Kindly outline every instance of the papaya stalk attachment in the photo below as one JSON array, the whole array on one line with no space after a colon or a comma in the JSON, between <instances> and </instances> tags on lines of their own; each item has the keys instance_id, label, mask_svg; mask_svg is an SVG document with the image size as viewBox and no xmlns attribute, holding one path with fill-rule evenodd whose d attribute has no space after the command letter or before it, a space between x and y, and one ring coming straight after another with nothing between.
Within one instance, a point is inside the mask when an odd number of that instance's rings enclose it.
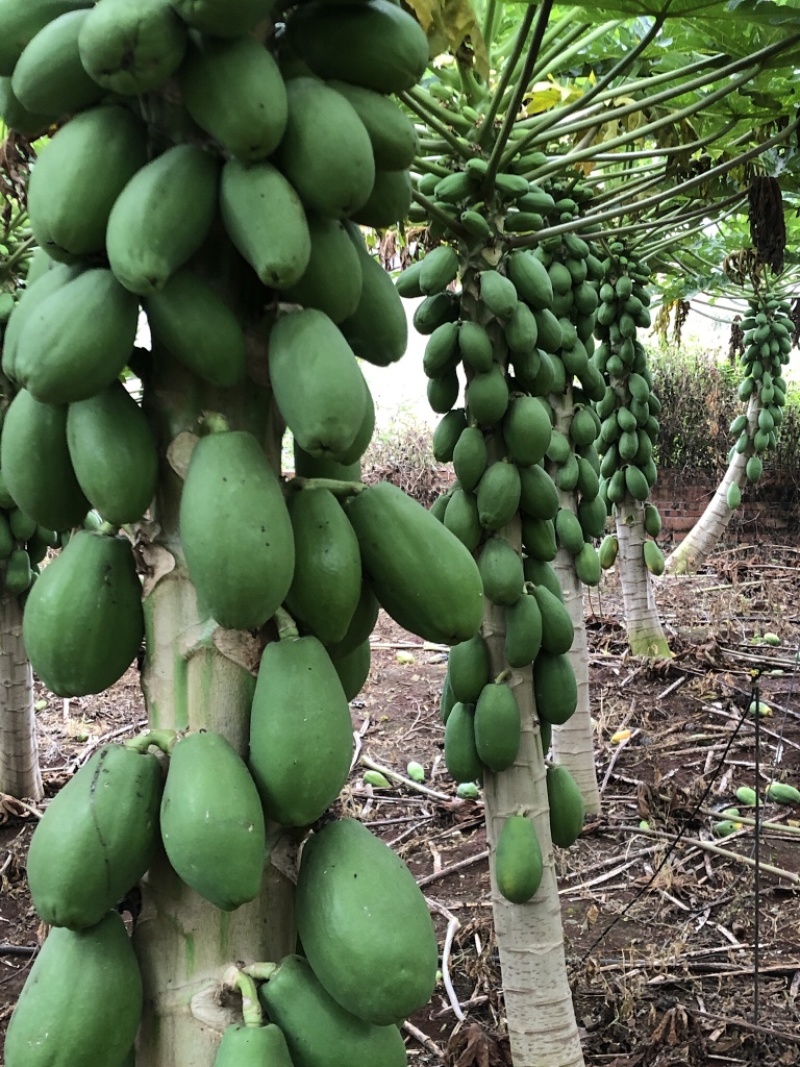
<instances>
[{"instance_id":1,"label":"papaya stalk attachment","mask_svg":"<svg viewBox=\"0 0 800 1067\"><path fill-rule=\"evenodd\" d=\"M125 746L133 749L144 755L150 747L155 747L168 756L177 742L178 736L177 731L165 729L158 729L147 731L125 742Z\"/></svg>"},{"instance_id":2,"label":"papaya stalk attachment","mask_svg":"<svg viewBox=\"0 0 800 1067\"><path fill-rule=\"evenodd\" d=\"M280 965L273 962L257 962L247 965L240 970L247 976L249 976L257 982L269 981L277 971Z\"/></svg>"},{"instance_id":3,"label":"papaya stalk attachment","mask_svg":"<svg viewBox=\"0 0 800 1067\"><path fill-rule=\"evenodd\" d=\"M119 527L107 521L102 521L97 527L95 532L107 536L116 536Z\"/></svg>"},{"instance_id":4,"label":"papaya stalk attachment","mask_svg":"<svg viewBox=\"0 0 800 1067\"><path fill-rule=\"evenodd\" d=\"M221 414L216 412L207 412L200 418L200 433L203 435L228 432L231 429L227 418Z\"/></svg>"},{"instance_id":5,"label":"papaya stalk attachment","mask_svg":"<svg viewBox=\"0 0 800 1067\"><path fill-rule=\"evenodd\" d=\"M299 632L296 623L292 616L283 608L279 608L273 616L273 621L275 622L280 640L299 637Z\"/></svg>"},{"instance_id":6,"label":"papaya stalk attachment","mask_svg":"<svg viewBox=\"0 0 800 1067\"><path fill-rule=\"evenodd\" d=\"M258 999L256 984L253 977L239 968L232 965L225 973L223 980L224 989L240 991L242 998L242 1013L245 1026L254 1028L264 1026L264 1016Z\"/></svg>"},{"instance_id":7,"label":"papaya stalk attachment","mask_svg":"<svg viewBox=\"0 0 800 1067\"><path fill-rule=\"evenodd\" d=\"M317 489L328 489L334 496L343 497L355 495L365 490L367 486L361 482L353 482L335 479L295 477L288 483L290 489L294 490Z\"/></svg>"}]
</instances>

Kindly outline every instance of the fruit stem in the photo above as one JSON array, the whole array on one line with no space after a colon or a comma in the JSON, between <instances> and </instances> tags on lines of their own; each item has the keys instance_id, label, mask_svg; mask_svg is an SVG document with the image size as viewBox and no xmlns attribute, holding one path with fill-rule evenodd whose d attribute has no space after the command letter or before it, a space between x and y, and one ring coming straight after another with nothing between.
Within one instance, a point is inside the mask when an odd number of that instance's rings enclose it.
<instances>
[{"instance_id":1,"label":"fruit stem","mask_svg":"<svg viewBox=\"0 0 800 1067\"><path fill-rule=\"evenodd\" d=\"M147 731L125 742L125 746L133 749L141 754L145 754L151 746L156 748L169 755L177 740L177 734L175 730L158 729Z\"/></svg>"},{"instance_id":2,"label":"fruit stem","mask_svg":"<svg viewBox=\"0 0 800 1067\"><path fill-rule=\"evenodd\" d=\"M290 489L297 490L326 489L337 497L357 495L368 487L362 482L354 482L336 479L295 477L288 483Z\"/></svg>"},{"instance_id":3,"label":"fruit stem","mask_svg":"<svg viewBox=\"0 0 800 1067\"><path fill-rule=\"evenodd\" d=\"M513 671L509 668L506 668L497 675L494 680L494 684L501 684L511 677Z\"/></svg>"},{"instance_id":4,"label":"fruit stem","mask_svg":"<svg viewBox=\"0 0 800 1067\"><path fill-rule=\"evenodd\" d=\"M97 527L95 532L104 536L116 536L119 527L107 521L102 521Z\"/></svg>"},{"instance_id":5,"label":"fruit stem","mask_svg":"<svg viewBox=\"0 0 800 1067\"><path fill-rule=\"evenodd\" d=\"M271 962L257 962L245 966L242 970L244 974L250 976L256 981L269 981L279 969L279 964Z\"/></svg>"},{"instance_id":6,"label":"fruit stem","mask_svg":"<svg viewBox=\"0 0 800 1067\"><path fill-rule=\"evenodd\" d=\"M224 976L224 984L227 988L239 990L242 997L242 1013L245 1027L256 1028L264 1025L264 1016L258 999L255 979L249 974L236 967L231 967Z\"/></svg>"},{"instance_id":7,"label":"fruit stem","mask_svg":"<svg viewBox=\"0 0 800 1067\"><path fill-rule=\"evenodd\" d=\"M205 412L200 421L200 431L203 435L229 432L230 426L226 417L220 413L214 412Z\"/></svg>"},{"instance_id":8,"label":"fruit stem","mask_svg":"<svg viewBox=\"0 0 800 1067\"><path fill-rule=\"evenodd\" d=\"M275 613L273 617L277 627L280 640L296 638L300 635L295 621L285 608L279 608Z\"/></svg>"}]
</instances>

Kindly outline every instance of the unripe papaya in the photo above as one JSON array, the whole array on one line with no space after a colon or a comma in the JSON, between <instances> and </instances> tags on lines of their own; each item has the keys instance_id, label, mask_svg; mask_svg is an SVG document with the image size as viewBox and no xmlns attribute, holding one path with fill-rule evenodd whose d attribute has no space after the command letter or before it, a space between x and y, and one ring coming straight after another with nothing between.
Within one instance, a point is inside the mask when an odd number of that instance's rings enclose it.
<instances>
[{"instance_id":1,"label":"unripe papaya","mask_svg":"<svg viewBox=\"0 0 800 1067\"><path fill-rule=\"evenodd\" d=\"M542 617L536 598L531 595L523 595L512 605L506 608L505 656L509 666L513 668L523 668L531 664L539 653L542 642Z\"/></svg>"},{"instance_id":2,"label":"unripe papaya","mask_svg":"<svg viewBox=\"0 0 800 1067\"><path fill-rule=\"evenodd\" d=\"M512 815L504 821L496 846L495 859L495 874L499 891L509 901L516 904L525 903L533 897L541 884L543 865L541 850L533 823L525 815Z\"/></svg>"},{"instance_id":3,"label":"unripe papaya","mask_svg":"<svg viewBox=\"0 0 800 1067\"><path fill-rule=\"evenodd\" d=\"M270 1067L293 1067L286 1041L278 1025L255 1026L243 1024L233 1024L225 1030L215 1056L213 1067L261 1067L267 1063ZM129 1067L125 1061L121 1067ZM133 1060L130 1067L134 1067Z\"/></svg>"},{"instance_id":4,"label":"unripe papaya","mask_svg":"<svg viewBox=\"0 0 800 1067\"><path fill-rule=\"evenodd\" d=\"M327 489L311 489L291 493L288 503L295 547L295 567L293 580L285 599L286 607L298 623L329 646L344 639L361 593L361 564L358 542L347 518L338 501Z\"/></svg>"},{"instance_id":5,"label":"unripe papaya","mask_svg":"<svg viewBox=\"0 0 800 1067\"><path fill-rule=\"evenodd\" d=\"M261 887L265 853L265 824L258 793L246 765L223 735L209 730L183 735L172 748L160 812L161 836L168 859L178 876L189 886L220 909L230 911L255 898Z\"/></svg>"},{"instance_id":6,"label":"unripe papaya","mask_svg":"<svg viewBox=\"0 0 800 1067\"><path fill-rule=\"evenodd\" d=\"M456 700L448 711L445 721L445 733L444 748L445 764L450 775L458 783L465 782L480 781L483 773L483 765L478 755L475 740L474 715L474 705L468 705Z\"/></svg>"},{"instance_id":7,"label":"unripe papaya","mask_svg":"<svg viewBox=\"0 0 800 1067\"><path fill-rule=\"evenodd\" d=\"M273 14L274 0L170 0L171 5L182 19L192 27L212 37L236 37L249 31Z\"/></svg>"},{"instance_id":8,"label":"unripe papaya","mask_svg":"<svg viewBox=\"0 0 800 1067\"><path fill-rule=\"evenodd\" d=\"M358 537L364 570L377 597L385 609L400 625L427 640L451 644L467 640L478 631L482 618L482 587L477 565L465 547L433 516L401 490L386 481L369 487L348 501L347 513ZM432 557L438 561L433 571L428 562Z\"/></svg>"},{"instance_id":9,"label":"unripe papaya","mask_svg":"<svg viewBox=\"0 0 800 1067\"><path fill-rule=\"evenodd\" d=\"M483 687L475 705L474 728L476 751L482 763L496 774L513 765L519 751L521 730L521 717L515 694L509 685L504 682L498 683L491 682Z\"/></svg>"},{"instance_id":10,"label":"unripe papaya","mask_svg":"<svg viewBox=\"0 0 800 1067\"><path fill-rule=\"evenodd\" d=\"M467 641L454 645L450 651L448 663L448 676L451 689L456 699L466 704L474 704L490 677L490 661L488 647L483 637L478 634Z\"/></svg>"},{"instance_id":11,"label":"unripe papaya","mask_svg":"<svg viewBox=\"0 0 800 1067\"><path fill-rule=\"evenodd\" d=\"M661 550L654 540L646 540L643 545L643 549L644 561L648 571L655 576L659 576L663 575L665 568L665 560Z\"/></svg>"},{"instance_id":12,"label":"unripe papaya","mask_svg":"<svg viewBox=\"0 0 800 1067\"><path fill-rule=\"evenodd\" d=\"M110 912L96 925L80 932L57 927L51 930L35 960L8 1026L4 1050L6 1067L96 1067L100 1063L119 1064L132 1045L139 1025L143 1001L142 982L137 959L121 917L115 912ZM98 1005L102 1005L102 1015L98 1017Z\"/></svg>"},{"instance_id":13,"label":"unripe papaya","mask_svg":"<svg viewBox=\"0 0 800 1067\"><path fill-rule=\"evenodd\" d=\"M407 1059L401 1031L396 1025L380 1026L361 1020L344 1008L325 990L306 959L297 955L283 957L277 971L259 989L259 999L285 1036L293 1067L338 1067L345 1062L350 1067L406 1067Z\"/></svg>"},{"instance_id":14,"label":"unripe papaya","mask_svg":"<svg viewBox=\"0 0 800 1067\"><path fill-rule=\"evenodd\" d=\"M158 88L177 70L183 60L188 38L187 28L167 0L105 0L102 4L95 5L81 28L78 41L81 63L93 80L108 91L125 95L139 95Z\"/></svg>"},{"instance_id":15,"label":"unripe papaya","mask_svg":"<svg viewBox=\"0 0 800 1067\"><path fill-rule=\"evenodd\" d=\"M220 188L220 209L225 229L233 244L266 286L280 290L287 289L299 282L308 266L311 254L311 240L304 208L294 187L275 166L265 161L247 165L237 160L228 160L223 167Z\"/></svg>"},{"instance_id":16,"label":"unripe papaya","mask_svg":"<svg viewBox=\"0 0 800 1067\"><path fill-rule=\"evenodd\" d=\"M408 323L399 293L386 270L365 248L357 245L360 259L361 275L361 287L360 296L354 313L338 325L357 357L377 366L387 366L399 360L405 354L408 338Z\"/></svg>"},{"instance_id":17,"label":"unripe papaya","mask_svg":"<svg viewBox=\"0 0 800 1067\"><path fill-rule=\"evenodd\" d=\"M158 758L118 744L102 746L64 786L47 808L32 837L26 864L29 887L36 912L42 921L54 925L82 929L97 924L144 875L154 855L159 839L158 814L162 790L162 773Z\"/></svg>"},{"instance_id":18,"label":"unripe papaya","mask_svg":"<svg viewBox=\"0 0 800 1067\"><path fill-rule=\"evenodd\" d=\"M523 593L524 577L522 562L518 554L509 542L500 537L491 537L484 544L480 554L478 564L484 595L495 604L506 606L512 606Z\"/></svg>"},{"instance_id":19,"label":"unripe papaya","mask_svg":"<svg viewBox=\"0 0 800 1067\"><path fill-rule=\"evenodd\" d=\"M584 804L579 787L567 768L553 763L547 769L546 778L551 836L553 843L560 847L570 847L579 836L583 825L584 813Z\"/></svg>"},{"instance_id":20,"label":"unripe papaya","mask_svg":"<svg viewBox=\"0 0 800 1067\"><path fill-rule=\"evenodd\" d=\"M139 652L144 631L140 584L136 571L131 544L128 539L82 530L74 533L68 544L45 569L33 587L26 603L23 624L23 639L32 666L44 684L54 693L62 697L90 695L108 688L119 679Z\"/></svg>"},{"instance_id":21,"label":"unripe papaya","mask_svg":"<svg viewBox=\"0 0 800 1067\"><path fill-rule=\"evenodd\" d=\"M401 171L411 166L415 157L418 139L413 123L391 98L381 93L343 81L333 80L328 85L344 96L357 112L366 129L371 141L376 168L389 171Z\"/></svg>"},{"instance_id":22,"label":"unripe papaya","mask_svg":"<svg viewBox=\"0 0 800 1067\"><path fill-rule=\"evenodd\" d=\"M289 428L303 449L311 453L341 459L353 443L363 423L367 408L363 377L352 349L336 326L323 312L310 308L281 315L270 333L269 356L270 377L276 403Z\"/></svg>"},{"instance_id":23,"label":"unripe papaya","mask_svg":"<svg viewBox=\"0 0 800 1067\"><path fill-rule=\"evenodd\" d=\"M84 68L79 52L79 36L91 12L80 10L59 15L41 29L26 46L15 65L11 83L14 95L29 113L57 116L82 109L98 101L104 92Z\"/></svg>"},{"instance_id":24,"label":"unripe papaya","mask_svg":"<svg viewBox=\"0 0 800 1067\"><path fill-rule=\"evenodd\" d=\"M356 698L363 688L369 676L371 665L371 645L368 637L352 651L342 656L330 656L342 686L346 700L350 702Z\"/></svg>"},{"instance_id":25,"label":"unripe papaya","mask_svg":"<svg viewBox=\"0 0 800 1067\"><path fill-rule=\"evenodd\" d=\"M277 147L286 129L288 110L286 91L278 66L270 52L252 36L240 36L231 40L205 36L190 40L190 49L178 75L183 102L194 121L237 159L253 161L268 157Z\"/></svg>"},{"instance_id":26,"label":"unripe papaya","mask_svg":"<svg viewBox=\"0 0 800 1067\"><path fill-rule=\"evenodd\" d=\"M263 625L283 602L292 580L294 565L294 547L291 525L279 483L255 437L244 431L213 432L200 440L192 452L180 502L181 535L188 568L202 605L221 626L233 629L250 629Z\"/></svg>"},{"instance_id":27,"label":"unripe papaya","mask_svg":"<svg viewBox=\"0 0 800 1067\"><path fill-rule=\"evenodd\" d=\"M172 147L143 167L131 178L115 202L109 217L106 235L106 248L111 269L120 282L133 293L144 294L163 288L167 281L203 244L216 213L219 181L219 160L196 145L180 144Z\"/></svg>"},{"instance_id":28,"label":"unripe papaya","mask_svg":"<svg viewBox=\"0 0 800 1067\"><path fill-rule=\"evenodd\" d=\"M298 930L305 954L317 978L333 998L350 1013L372 1024L385 1025L398 1021L425 1005L433 992L437 962L437 943L426 901L403 860L356 819L342 819L325 826L307 841L301 855L295 906ZM395 936L401 927L403 938Z\"/></svg>"},{"instance_id":29,"label":"unripe papaya","mask_svg":"<svg viewBox=\"0 0 800 1067\"><path fill-rule=\"evenodd\" d=\"M352 750L352 727L347 699L335 668L326 650L315 637L287 637L269 644L262 655L251 709L249 763L267 818L286 826L308 826L320 817L342 788L348 774Z\"/></svg>"},{"instance_id":30,"label":"unripe papaya","mask_svg":"<svg viewBox=\"0 0 800 1067\"><path fill-rule=\"evenodd\" d=\"M343 218L353 214L368 202L375 180L375 165L369 136L355 109L344 97L315 78L298 77L287 82L288 121L276 157L278 165L306 205L324 215L334 218Z\"/></svg>"},{"instance_id":31,"label":"unripe papaya","mask_svg":"<svg viewBox=\"0 0 800 1067\"><path fill-rule=\"evenodd\" d=\"M575 674L567 655L551 654L543 650L536 658L533 671L534 677L534 692L538 716L553 725L563 725L574 713L577 706L577 684Z\"/></svg>"}]
</instances>

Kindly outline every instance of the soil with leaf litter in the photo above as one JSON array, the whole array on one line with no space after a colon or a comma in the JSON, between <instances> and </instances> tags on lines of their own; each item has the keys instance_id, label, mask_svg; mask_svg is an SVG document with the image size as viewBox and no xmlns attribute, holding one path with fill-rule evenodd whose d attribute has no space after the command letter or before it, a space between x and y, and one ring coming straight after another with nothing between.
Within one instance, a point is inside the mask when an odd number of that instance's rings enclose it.
<instances>
[{"instance_id":1,"label":"soil with leaf litter","mask_svg":"<svg viewBox=\"0 0 800 1067\"><path fill-rule=\"evenodd\" d=\"M655 590L675 658L650 664L627 653L618 582L612 573L586 599L598 777L603 789L603 815L589 818L577 845L556 855L568 965L587 1066L650 1067L800 1063L800 851L800 809L765 803L758 840L749 824L725 838L711 831L740 785L756 786L756 758L761 790L774 779L800 785L800 691L797 652L800 635L800 549L742 545L717 552L699 577L660 579ZM505 1031L501 977L492 924L482 801L459 799L444 767L438 699L446 668L446 650L424 644L381 615L373 641L373 665L368 684L351 706L360 757L336 806L340 813L360 818L402 855L418 879L433 911L453 995L439 982L430 1005L415 1015L405 1030L412 1066L500 1067L511 1063ZM134 668L103 697L63 702L37 687L40 748L48 798L100 744L141 731L145 715ZM43 932L30 906L25 883L25 853L39 807L0 797L0 1032L4 1028ZM366 760L397 776L389 789L375 789L362 781ZM405 774L411 759L427 770L422 792ZM757 720L747 711L756 688L771 712ZM760 640L766 632L780 636L778 647Z\"/></svg>"}]
</instances>

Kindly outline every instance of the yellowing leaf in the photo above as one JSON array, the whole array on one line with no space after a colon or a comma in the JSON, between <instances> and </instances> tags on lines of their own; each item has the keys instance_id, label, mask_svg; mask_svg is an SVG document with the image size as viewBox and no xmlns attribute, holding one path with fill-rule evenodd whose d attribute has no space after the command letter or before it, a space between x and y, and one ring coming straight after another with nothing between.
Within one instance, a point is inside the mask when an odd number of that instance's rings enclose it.
<instances>
[{"instance_id":1,"label":"yellowing leaf","mask_svg":"<svg viewBox=\"0 0 800 1067\"><path fill-rule=\"evenodd\" d=\"M431 55L434 56L446 51L456 54L468 40L474 55L474 65L476 73L486 81L489 76L488 55L481 31L470 0L408 0L408 4L415 13L420 24L428 37Z\"/></svg>"},{"instance_id":2,"label":"yellowing leaf","mask_svg":"<svg viewBox=\"0 0 800 1067\"><path fill-rule=\"evenodd\" d=\"M526 115L530 116L542 113L552 108L561 102L562 96L561 89L553 84L540 88L535 87L533 91L525 96L524 109Z\"/></svg>"}]
</instances>

